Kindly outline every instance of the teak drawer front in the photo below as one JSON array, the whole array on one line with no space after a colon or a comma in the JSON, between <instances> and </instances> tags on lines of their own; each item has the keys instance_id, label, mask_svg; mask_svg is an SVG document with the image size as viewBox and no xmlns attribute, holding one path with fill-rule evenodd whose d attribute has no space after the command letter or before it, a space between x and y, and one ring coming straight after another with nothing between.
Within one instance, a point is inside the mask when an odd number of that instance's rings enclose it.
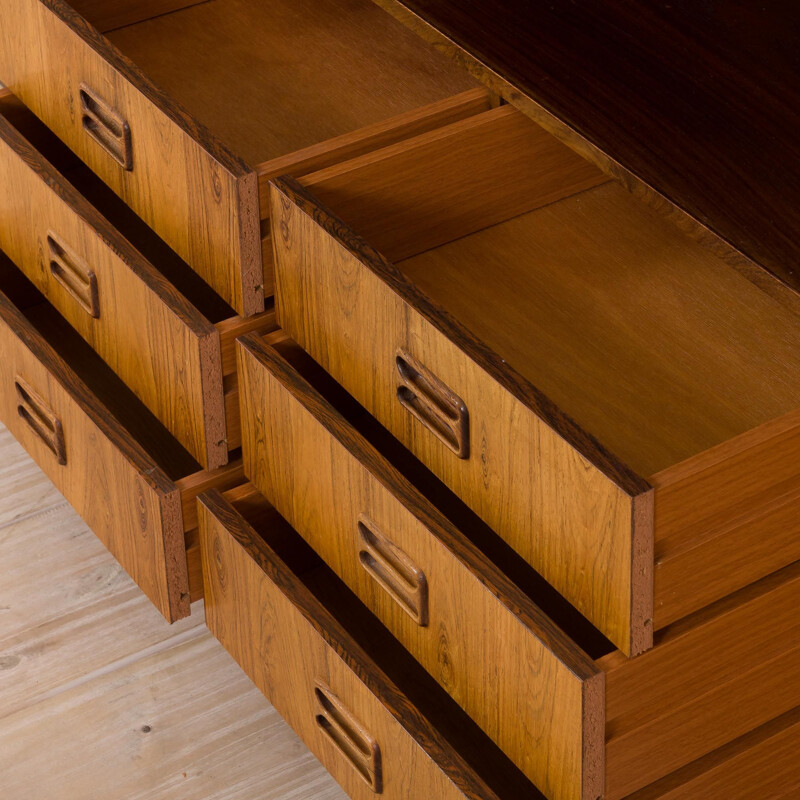
<instances>
[{"instance_id":1,"label":"teak drawer front","mask_svg":"<svg viewBox=\"0 0 800 800\"><path fill-rule=\"evenodd\" d=\"M179 490L100 403L8 299L0 293L0 418L85 521L166 618L172 620L189 615L189 590Z\"/></svg>"},{"instance_id":2,"label":"teak drawer front","mask_svg":"<svg viewBox=\"0 0 800 800\"><path fill-rule=\"evenodd\" d=\"M396 688L347 633L341 623L331 615L227 501L215 490L198 498L207 626L352 798L384 797L396 800L429 797L443 800L497 798L437 733L411 701Z\"/></svg>"},{"instance_id":3,"label":"teak drawer front","mask_svg":"<svg viewBox=\"0 0 800 800\"><path fill-rule=\"evenodd\" d=\"M271 196L276 272L276 304L280 326L310 355L624 652L635 653L652 644L652 491L640 478L616 469L613 459L511 369L495 360L471 334L436 307L391 265L293 180L274 181ZM596 455L593 462L581 454L564 436L564 430Z\"/></svg>"},{"instance_id":4,"label":"teak drawer front","mask_svg":"<svg viewBox=\"0 0 800 800\"><path fill-rule=\"evenodd\" d=\"M0 247L193 456L204 466L211 469L227 462L226 431L223 403L222 364L219 332L144 258L0 115Z\"/></svg>"},{"instance_id":5,"label":"teak drawer front","mask_svg":"<svg viewBox=\"0 0 800 800\"><path fill-rule=\"evenodd\" d=\"M588 656L487 559L377 452L290 364L255 335L239 339L239 367L244 471L251 482L475 721L546 795L557 800L594 800L602 791L604 738L604 678Z\"/></svg>"},{"instance_id":6,"label":"teak drawer front","mask_svg":"<svg viewBox=\"0 0 800 800\"><path fill-rule=\"evenodd\" d=\"M0 79L239 313L246 316L264 309L257 175L165 95L63 0L4 0L0 5Z\"/></svg>"}]
</instances>

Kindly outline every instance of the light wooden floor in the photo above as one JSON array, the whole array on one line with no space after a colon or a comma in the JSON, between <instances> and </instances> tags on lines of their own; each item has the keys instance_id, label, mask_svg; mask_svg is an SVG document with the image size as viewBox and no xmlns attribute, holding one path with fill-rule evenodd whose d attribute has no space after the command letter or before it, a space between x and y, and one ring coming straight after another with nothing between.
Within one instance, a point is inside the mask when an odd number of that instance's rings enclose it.
<instances>
[{"instance_id":1,"label":"light wooden floor","mask_svg":"<svg viewBox=\"0 0 800 800\"><path fill-rule=\"evenodd\" d=\"M169 627L9 433L0 425L0 799L11 800L342 800L345 795L204 627L202 603L194 604L190 618Z\"/></svg>"}]
</instances>

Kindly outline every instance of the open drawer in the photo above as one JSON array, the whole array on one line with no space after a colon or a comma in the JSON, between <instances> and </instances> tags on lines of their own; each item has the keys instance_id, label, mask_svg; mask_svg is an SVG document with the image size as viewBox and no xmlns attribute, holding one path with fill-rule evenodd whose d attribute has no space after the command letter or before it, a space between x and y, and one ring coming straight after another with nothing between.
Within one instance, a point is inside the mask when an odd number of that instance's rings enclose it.
<instances>
[{"instance_id":1,"label":"open drawer","mask_svg":"<svg viewBox=\"0 0 800 800\"><path fill-rule=\"evenodd\" d=\"M249 330L271 331L275 327L273 310L245 319L239 317L145 227L55 136L9 93L0 92L0 247L202 466L213 469L227 463L229 451L238 447L238 403L232 402L235 337Z\"/></svg>"},{"instance_id":2,"label":"open drawer","mask_svg":"<svg viewBox=\"0 0 800 800\"><path fill-rule=\"evenodd\" d=\"M552 800L617 800L795 706L800 690L800 624L793 609L800 600L800 562L658 632L655 647L635 659L628 658L598 632L294 343L279 332L264 338L253 335L239 339L240 400L242 404L244 473L250 481L414 657L535 785Z\"/></svg>"},{"instance_id":3,"label":"open drawer","mask_svg":"<svg viewBox=\"0 0 800 800\"><path fill-rule=\"evenodd\" d=\"M144 4L126 0L112 4L77 0L1 0L0 79L242 316L264 309L265 280L271 283L271 267L262 265L261 220L267 216L259 193L267 176L333 164L343 154L365 152L377 144L472 112L488 98L482 89L451 101L450 96L476 86L470 77L368 0L216 0L195 3L165 0ZM406 114L387 127L385 119Z\"/></svg>"},{"instance_id":4,"label":"open drawer","mask_svg":"<svg viewBox=\"0 0 800 800\"><path fill-rule=\"evenodd\" d=\"M240 460L220 469L204 473L200 467L3 255L0 258L0 418L99 538L169 621L189 615L190 594L184 533L196 527L195 495L211 486L232 487L243 480Z\"/></svg>"},{"instance_id":5,"label":"open drawer","mask_svg":"<svg viewBox=\"0 0 800 800\"><path fill-rule=\"evenodd\" d=\"M430 797L439 800L539 800L543 798L431 680L251 486L247 485L223 494L214 490L198 497L207 626L352 799L363 800L377 796L393 800Z\"/></svg>"},{"instance_id":6,"label":"open drawer","mask_svg":"<svg viewBox=\"0 0 800 800\"><path fill-rule=\"evenodd\" d=\"M363 405L627 655L650 648L655 631L800 557L800 325L800 298L783 292L767 274L758 286L695 242L514 109L504 106L297 180L277 179L272 191L278 323Z\"/></svg>"}]
</instances>

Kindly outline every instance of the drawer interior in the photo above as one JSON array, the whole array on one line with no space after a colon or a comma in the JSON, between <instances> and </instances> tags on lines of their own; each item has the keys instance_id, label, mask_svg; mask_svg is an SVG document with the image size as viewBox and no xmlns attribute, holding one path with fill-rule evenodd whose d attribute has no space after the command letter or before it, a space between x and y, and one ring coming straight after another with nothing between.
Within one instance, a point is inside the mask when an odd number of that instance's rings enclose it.
<instances>
[{"instance_id":1,"label":"drawer interior","mask_svg":"<svg viewBox=\"0 0 800 800\"><path fill-rule=\"evenodd\" d=\"M306 543L251 485L247 484L225 493L225 497L277 554L286 565L348 632L374 662L401 690L466 761L470 766L502 800L517 798L544 799L542 795L408 653L389 632Z\"/></svg>"},{"instance_id":2,"label":"drawer interior","mask_svg":"<svg viewBox=\"0 0 800 800\"><path fill-rule=\"evenodd\" d=\"M510 578L589 656L596 659L614 651L612 643L605 637L514 551L431 472L382 426L293 341L280 332L268 336L267 340L292 367L315 389L424 496L458 527L460 531Z\"/></svg>"},{"instance_id":3,"label":"drawer interior","mask_svg":"<svg viewBox=\"0 0 800 800\"><path fill-rule=\"evenodd\" d=\"M157 2L152 18L105 33L108 38L154 81L250 165L256 165L433 102L476 85L465 73L368 0L211 0L159 15ZM102 9L83 8L89 22L101 22Z\"/></svg>"},{"instance_id":4,"label":"drawer interior","mask_svg":"<svg viewBox=\"0 0 800 800\"><path fill-rule=\"evenodd\" d=\"M303 178L303 184L428 295L638 474L646 478L800 407L800 333L798 298L776 293L765 275L760 287L604 175L508 105Z\"/></svg>"}]
</instances>

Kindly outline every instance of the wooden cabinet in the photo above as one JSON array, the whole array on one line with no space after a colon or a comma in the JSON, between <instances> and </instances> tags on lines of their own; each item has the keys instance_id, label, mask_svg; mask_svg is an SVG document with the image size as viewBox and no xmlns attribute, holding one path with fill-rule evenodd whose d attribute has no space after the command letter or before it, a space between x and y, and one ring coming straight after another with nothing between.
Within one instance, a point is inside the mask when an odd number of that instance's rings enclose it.
<instances>
[{"instance_id":1,"label":"wooden cabinet","mask_svg":"<svg viewBox=\"0 0 800 800\"><path fill-rule=\"evenodd\" d=\"M654 631L800 558L797 521L800 384L798 298L778 300L688 237L510 106L504 106L303 178L274 181L276 304L281 327L624 652L632 656L651 647Z\"/></svg>"},{"instance_id":2,"label":"wooden cabinet","mask_svg":"<svg viewBox=\"0 0 800 800\"><path fill-rule=\"evenodd\" d=\"M797 149L776 123L786 112L762 91L763 116L743 106L743 124L767 133L741 145L726 76L742 74L695 25L704 14L720 17L722 39L732 30L730 12L502 2L487 16L480 4L417 0L0 0L0 206L0 417L168 620L179 619L203 596L209 628L352 797L589 800L695 800L790 796L800 782L790 756L798 741L800 638L800 334L792 206L797 176L765 162L765 153ZM652 86L665 86L665 125L702 129L707 167L655 128ZM711 71L688 85L673 58L676 51ZM645 37L675 43L666 56L641 52ZM774 85L736 41L759 86ZM712 191L726 172L739 176L725 195ZM700 119L695 90L711 110ZM742 187L756 187L757 210Z\"/></svg>"}]
</instances>

